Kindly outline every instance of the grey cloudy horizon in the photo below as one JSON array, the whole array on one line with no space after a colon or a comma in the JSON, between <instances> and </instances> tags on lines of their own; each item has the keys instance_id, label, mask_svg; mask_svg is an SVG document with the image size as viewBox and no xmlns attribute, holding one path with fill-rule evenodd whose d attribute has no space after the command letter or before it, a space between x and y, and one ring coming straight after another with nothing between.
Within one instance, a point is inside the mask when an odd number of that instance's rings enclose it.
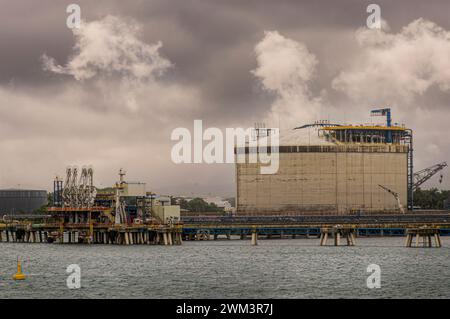
<instances>
[{"instance_id":1,"label":"grey cloudy horizon","mask_svg":"<svg viewBox=\"0 0 450 319\"><path fill-rule=\"evenodd\" d=\"M448 128L450 93L450 4L445 1L378 1L386 27L375 32L366 28L366 6L374 1L210 1L202 0L106 1L8 1L0 0L0 148L2 155L2 167L0 171L0 188L17 187L51 189L55 174L63 176L67 165L92 165L97 186L110 186L116 181L118 168L125 168L129 180L146 182L149 190L164 193L234 195L234 167L230 164L175 164L171 162L170 151L175 142L170 140L170 132L177 127L192 128L194 119L202 119L205 127L247 127L262 121L275 126L279 124L290 127L321 119L343 122L366 123L377 119L369 118L370 109L388 106L392 107L395 121L406 124L415 131L415 163L417 169L450 159ZM81 5L82 30L74 33L66 27L66 7L72 2ZM435 181L426 185L450 188L450 173L446 172L442 186Z\"/></svg>"}]
</instances>

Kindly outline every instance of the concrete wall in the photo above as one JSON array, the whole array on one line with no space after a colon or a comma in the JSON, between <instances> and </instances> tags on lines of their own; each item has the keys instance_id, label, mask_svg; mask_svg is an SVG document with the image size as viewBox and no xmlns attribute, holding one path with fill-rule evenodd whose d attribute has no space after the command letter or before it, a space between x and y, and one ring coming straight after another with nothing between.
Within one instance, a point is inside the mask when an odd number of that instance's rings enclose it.
<instances>
[{"instance_id":1,"label":"concrete wall","mask_svg":"<svg viewBox=\"0 0 450 319\"><path fill-rule=\"evenodd\" d=\"M369 152L314 152L280 153L280 163L278 173L271 175L260 175L259 164L236 164L237 194L237 208L238 214L254 214L276 212L286 212L297 213L318 212L343 214L359 209L372 212L397 210L398 205L393 196L382 189L377 184L383 185L399 193L402 204L406 207L407 195L407 153L394 151L373 153Z\"/></svg>"}]
</instances>

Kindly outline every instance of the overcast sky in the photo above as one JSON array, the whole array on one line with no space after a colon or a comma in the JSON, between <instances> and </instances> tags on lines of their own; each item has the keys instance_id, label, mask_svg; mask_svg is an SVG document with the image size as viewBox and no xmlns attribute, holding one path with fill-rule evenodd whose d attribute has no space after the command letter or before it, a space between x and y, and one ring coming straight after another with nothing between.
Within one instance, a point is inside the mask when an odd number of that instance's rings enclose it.
<instances>
[{"instance_id":1,"label":"overcast sky","mask_svg":"<svg viewBox=\"0 0 450 319\"><path fill-rule=\"evenodd\" d=\"M210 0L106 1L0 0L0 152L1 156L0 187L52 188L52 179L57 174L63 177L67 165L93 165L97 187L110 186L117 178L118 168L126 168L128 180L148 182L148 190L169 193L197 193L234 194L234 166L229 164L173 164L170 157L172 129L179 127L192 128L194 119L202 119L204 127L250 127L256 122L287 128L321 119L342 122L365 123L382 120L369 117L370 109L388 106L392 108L395 122L404 123L415 131L415 164L416 170L450 158L449 120L450 109L450 3L446 1L380 1L383 29L370 31L366 26L368 1L214 1ZM66 27L66 6L75 2L81 6L82 27L74 31ZM442 187L450 188L450 173L446 171Z\"/></svg>"}]
</instances>

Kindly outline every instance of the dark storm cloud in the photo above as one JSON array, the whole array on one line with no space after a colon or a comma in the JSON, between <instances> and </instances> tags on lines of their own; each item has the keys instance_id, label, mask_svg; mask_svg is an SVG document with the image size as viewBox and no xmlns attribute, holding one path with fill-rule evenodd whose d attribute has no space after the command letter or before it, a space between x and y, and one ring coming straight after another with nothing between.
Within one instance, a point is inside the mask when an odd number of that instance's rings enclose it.
<instances>
[{"instance_id":1,"label":"dark storm cloud","mask_svg":"<svg viewBox=\"0 0 450 319\"><path fill-rule=\"evenodd\" d=\"M75 1L81 6L83 19L90 21L109 14L133 18L143 25L142 38L148 42L163 41L162 53L176 64L176 70L171 75L181 81L185 81L203 88L209 109L213 109L211 116L216 112L227 117L233 111L240 111L243 116L248 116L262 105L250 72L256 65L252 48L262 38L264 30L276 30L283 34L295 36L295 40L303 41L308 40L307 45L323 62L322 51L331 49L326 43L338 45L342 32L353 32L356 28L364 26L367 15L365 9L369 1L259 1L209 1L205 0L171 1ZM66 6L74 1L4 1L0 15L0 41L2 48L0 55L0 81L5 84L12 80L16 82L44 85L55 79L44 73L38 59L44 52L63 63L71 53L74 38L65 26ZM445 1L434 1L427 3L420 1L378 1L382 8L382 17L387 20L394 29L401 27L418 17L429 19L447 29L450 25L447 14L442 8L448 6ZM329 86L329 78L320 73L322 69L327 67L327 61L319 66L319 88ZM340 54L346 54L346 48L340 47ZM267 104L262 106L262 112L268 108Z\"/></svg>"}]
</instances>

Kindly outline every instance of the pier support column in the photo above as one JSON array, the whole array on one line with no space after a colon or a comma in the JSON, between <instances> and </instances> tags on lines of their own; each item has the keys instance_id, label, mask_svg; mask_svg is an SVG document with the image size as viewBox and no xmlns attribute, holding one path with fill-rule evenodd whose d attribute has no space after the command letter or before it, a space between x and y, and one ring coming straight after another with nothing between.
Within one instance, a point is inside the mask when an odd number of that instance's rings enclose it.
<instances>
[{"instance_id":1,"label":"pier support column","mask_svg":"<svg viewBox=\"0 0 450 319\"><path fill-rule=\"evenodd\" d=\"M254 246L258 245L257 244L257 233L256 231L252 231L251 245Z\"/></svg>"},{"instance_id":2,"label":"pier support column","mask_svg":"<svg viewBox=\"0 0 450 319\"><path fill-rule=\"evenodd\" d=\"M442 246L439 234L434 234L435 243L436 247L440 248Z\"/></svg>"},{"instance_id":3,"label":"pier support column","mask_svg":"<svg viewBox=\"0 0 450 319\"><path fill-rule=\"evenodd\" d=\"M340 234L339 232L335 232L334 235L335 236L334 239L334 244L335 246L339 246L340 244Z\"/></svg>"},{"instance_id":4,"label":"pier support column","mask_svg":"<svg viewBox=\"0 0 450 319\"><path fill-rule=\"evenodd\" d=\"M134 233L130 232L129 233L130 245L134 245L134 238L133 237Z\"/></svg>"},{"instance_id":5,"label":"pier support column","mask_svg":"<svg viewBox=\"0 0 450 319\"><path fill-rule=\"evenodd\" d=\"M321 233L320 242L320 246L322 246L326 245L328 237L328 232L323 232Z\"/></svg>"},{"instance_id":6,"label":"pier support column","mask_svg":"<svg viewBox=\"0 0 450 319\"><path fill-rule=\"evenodd\" d=\"M412 241L412 234L407 234L406 240L405 243L405 247L411 247Z\"/></svg>"},{"instance_id":7,"label":"pier support column","mask_svg":"<svg viewBox=\"0 0 450 319\"><path fill-rule=\"evenodd\" d=\"M341 238L341 236L346 239L347 246L354 246L355 244L355 229L354 229L350 227L336 226L332 228L322 228L320 231L320 246L324 246L327 245L327 241L329 236L333 236L333 242L334 246L340 246Z\"/></svg>"},{"instance_id":8,"label":"pier support column","mask_svg":"<svg viewBox=\"0 0 450 319\"><path fill-rule=\"evenodd\" d=\"M433 243L432 236L434 239L434 243L435 243L434 247L439 248L441 247L441 243L439 233L439 229L435 228L430 228L425 226L419 228L407 229L406 232L407 236L405 246L408 247L412 247L412 243L414 235L416 238L415 243L415 247L420 247L420 246L429 248L433 247ZM420 240L422 237L422 245L420 245Z\"/></svg>"}]
</instances>

